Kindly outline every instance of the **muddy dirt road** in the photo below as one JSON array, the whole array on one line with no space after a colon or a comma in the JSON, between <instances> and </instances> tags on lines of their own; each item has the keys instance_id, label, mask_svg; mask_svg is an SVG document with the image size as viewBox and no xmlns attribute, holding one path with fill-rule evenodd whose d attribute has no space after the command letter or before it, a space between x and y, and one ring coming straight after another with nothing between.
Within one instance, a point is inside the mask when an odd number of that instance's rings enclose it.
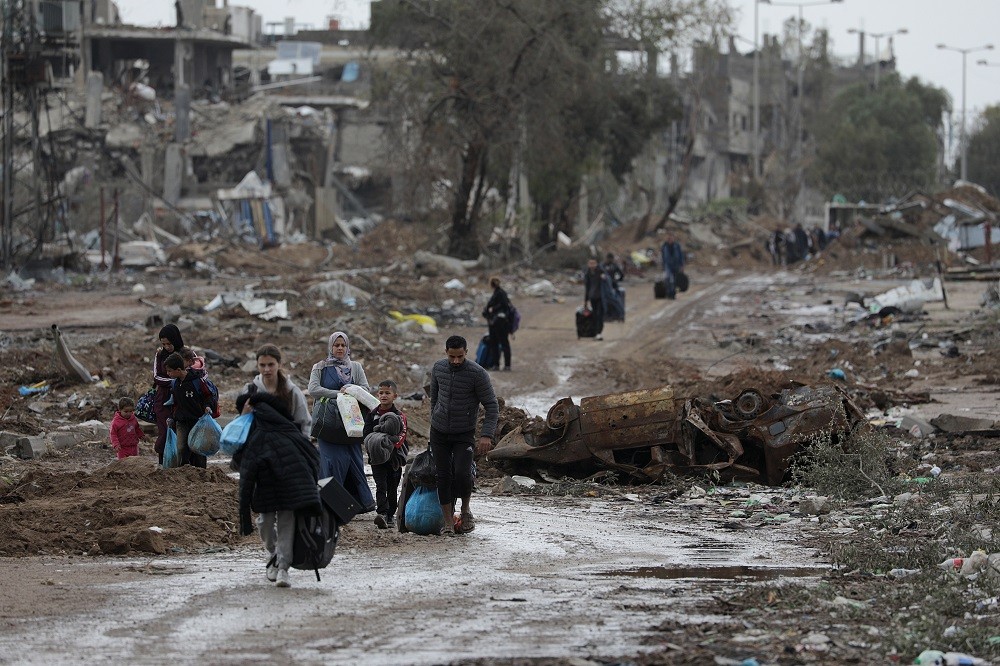
<instances>
[{"instance_id":1,"label":"muddy dirt road","mask_svg":"<svg viewBox=\"0 0 1000 666\"><path fill-rule=\"evenodd\" d=\"M123 662L440 664L540 659L569 664L571 658L611 659L674 648L662 625L722 623L723 615L689 614L695 604L758 580L782 577L815 580L826 565L803 540L816 523L808 517L788 517L750 529L733 522L732 515L749 502L746 488L718 488L711 503L699 488L673 494L663 487L612 487L600 496L490 495L487 485L472 499L478 527L472 534L450 538L379 532L365 515L350 525L336 557L318 583L309 572L293 572L291 589L278 589L264 579L264 562L259 549L157 558L35 557L0 560L5 572L0 608L0 663L23 664ZM613 368L621 364L642 364L650 381L688 364L719 376L745 364L775 365L784 361L780 345L723 346L719 340L771 336L794 325L806 308L836 300L850 284L820 286L781 274L769 277L724 275L695 279L692 290L677 301L653 301L649 282L630 283L628 321L606 325L604 341L577 340L572 326L576 300L560 303L520 300L525 324L514 343L514 372L493 374L499 395L533 413L542 413L562 395L578 397L622 389ZM997 418L995 392L968 386L968 395L987 396L977 414ZM778 292L787 295L786 308L754 314L759 301ZM788 499L791 489L753 490ZM677 367L657 368L668 351ZM467 329L471 342L483 331ZM810 320L827 315L811 311Z\"/></svg>"}]
</instances>

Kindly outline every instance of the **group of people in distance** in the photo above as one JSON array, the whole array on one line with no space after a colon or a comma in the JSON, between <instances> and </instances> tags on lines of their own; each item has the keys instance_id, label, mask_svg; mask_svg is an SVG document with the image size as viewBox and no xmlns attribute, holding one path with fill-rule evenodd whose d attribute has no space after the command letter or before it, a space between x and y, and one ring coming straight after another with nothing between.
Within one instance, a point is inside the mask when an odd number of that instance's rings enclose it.
<instances>
[{"instance_id":1,"label":"group of people in distance","mask_svg":"<svg viewBox=\"0 0 1000 666\"><path fill-rule=\"evenodd\" d=\"M363 438L349 436L346 428L332 435L327 431L313 443L312 417L305 394L284 372L280 348L265 343L256 352L258 374L244 386L236 401L237 413L254 415L245 443L233 457L230 467L240 472L240 531L247 536L257 527L267 553L266 578L281 587L288 587L297 511L319 510L318 479L330 477L341 483L366 512L376 511L375 524L382 529L394 527L402 471L408 455L406 416L395 405L399 391L395 380L385 379L376 386L378 405L365 415L365 435L371 433L385 416L391 413L401 421L401 430L394 438L394 451L387 461L371 466L377 492L373 498L364 470ZM431 427L429 443L436 466L437 490L444 526L441 533L447 535L472 531L476 523L470 507L475 455L488 453L496 430L499 408L488 372L467 358L469 346L462 336L450 336L445 345L446 356L432 367L430 385ZM155 395L152 406L158 432L154 447L162 466L168 429L174 428L181 464L205 467L205 457L187 449L186 434L202 414L213 411L196 383L208 374L204 360L186 347L177 326L170 324L159 330L159 346L153 364ZM312 367L307 392L314 399L334 399L350 385L372 391L362 363L351 359L349 336L338 330L329 337L327 356ZM119 458L137 454L142 432L134 415L135 404L130 398L121 399L111 429L112 444ZM481 430L477 435L476 426L480 404L487 414ZM461 499L461 507L456 529L456 501Z\"/></svg>"}]
</instances>

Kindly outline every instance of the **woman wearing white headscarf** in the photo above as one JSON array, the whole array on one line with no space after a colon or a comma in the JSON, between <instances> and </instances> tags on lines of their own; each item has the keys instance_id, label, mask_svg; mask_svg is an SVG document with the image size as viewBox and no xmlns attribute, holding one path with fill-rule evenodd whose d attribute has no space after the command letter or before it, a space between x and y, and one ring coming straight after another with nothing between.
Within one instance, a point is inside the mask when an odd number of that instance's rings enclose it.
<instances>
[{"instance_id":1,"label":"woman wearing white headscarf","mask_svg":"<svg viewBox=\"0 0 1000 666\"><path fill-rule=\"evenodd\" d=\"M375 509L375 502L365 476L362 448L363 437L349 437L341 422L341 427L330 440L318 438L320 454L320 478L332 477L341 483L361 505L364 513ZM337 331L330 336L328 347L329 357L313 365L307 390L314 399L325 398L335 401L339 393L352 384L371 391L362 365L350 358L349 339L345 332Z\"/></svg>"}]
</instances>

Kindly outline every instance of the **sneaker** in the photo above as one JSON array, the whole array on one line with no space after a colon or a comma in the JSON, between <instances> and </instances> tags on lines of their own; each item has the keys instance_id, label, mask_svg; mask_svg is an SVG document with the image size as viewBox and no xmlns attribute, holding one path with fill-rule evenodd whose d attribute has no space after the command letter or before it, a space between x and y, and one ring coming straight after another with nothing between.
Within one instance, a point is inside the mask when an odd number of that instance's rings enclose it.
<instances>
[{"instance_id":1,"label":"sneaker","mask_svg":"<svg viewBox=\"0 0 1000 666\"><path fill-rule=\"evenodd\" d=\"M603 340L603 338L602 334L599 334L595 335L594 339L599 341L602 340Z\"/></svg>"},{"instance_id":2,"label":"sneaker","mask_svg":"<svg viewBox=\"0 0 1000 666\"><path fill-rule=\"evenodd\" d=\"M279 569L277 573L276 582L276 587L287 588L291 586L289 579L289 574L287 569Z\"/></svg>"},{"instance_id":3,"label":"sneaker","mask_svg":"<svg viewBox=\"0 0 1000 666\"><path fill-rule=\"evenodd\" d=\"M387 515L385 520L387 529L391 529L396 527L396 523L393 515Z\"/></svg>"},{"instance_id":4,"label":"sneaker","mask_svg":"<svg viewBox=\"0 0 1000 666\"><path fill-rule=\"evenodd\" d=\"M385 515L379 514L374 518L374 524L380 529L386 529L390 527Z\"/></svg>"},{"instance_id":5,"label":"sneaker","mask_svg":"<svg viewBox=\"0 0 1000 666\"><path fill-rule=\"evenodd\" d=\"M272 557L268 562L266 566L266 576L267 580L271 582L276 582L279 570L276 564L276 558L272 556Z\"/></svg>"}]
</instances>

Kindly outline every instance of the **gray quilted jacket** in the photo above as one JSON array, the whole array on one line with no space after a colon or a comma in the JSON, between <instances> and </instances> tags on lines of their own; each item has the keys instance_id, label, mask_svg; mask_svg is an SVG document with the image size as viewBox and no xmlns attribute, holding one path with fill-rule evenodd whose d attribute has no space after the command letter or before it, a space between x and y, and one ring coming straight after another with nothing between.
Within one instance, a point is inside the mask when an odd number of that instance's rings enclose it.
<instances>
[{"instance_id":1,"label":"gray quilted jacket","mask_svg":"<svg viewBox=\"0 0 1000 666\"><path fill-rule=\"evenodd\" d=\"M450 434L467 432L475 429L480 403L486 408L485 418L480 436L494 437L498 420L499 408L489 375L481 366L468 359L458 367L452 366L447 359L441 359L434 364L431 374L430 396L431 404L431 426L438 431Z\"/></svg>"}]
</instances>

